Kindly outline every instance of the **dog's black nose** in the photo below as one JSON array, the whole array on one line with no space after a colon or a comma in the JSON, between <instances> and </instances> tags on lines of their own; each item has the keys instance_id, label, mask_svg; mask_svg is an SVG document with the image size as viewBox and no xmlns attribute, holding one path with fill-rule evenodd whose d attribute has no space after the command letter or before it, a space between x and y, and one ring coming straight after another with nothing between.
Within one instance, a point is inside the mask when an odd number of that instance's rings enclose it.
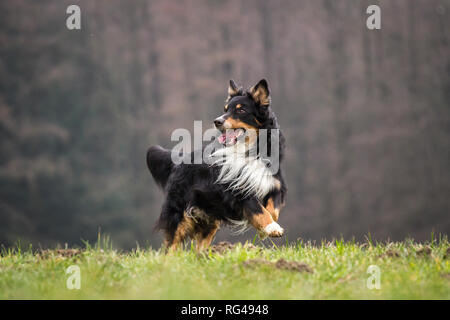
<instances>
[{"instance_id":1,"label":"dog's black nose","mask_svg":"<svg viewBox=\"0 0 450 320\"><path fill-rule=\"evenodd\" d=\"M225 120L221 117L218 117L220 118L216 118L214 121L214 125L217 127L215 128L218 128L223 125L224 121Z\"/></svg>"}]
</instances>

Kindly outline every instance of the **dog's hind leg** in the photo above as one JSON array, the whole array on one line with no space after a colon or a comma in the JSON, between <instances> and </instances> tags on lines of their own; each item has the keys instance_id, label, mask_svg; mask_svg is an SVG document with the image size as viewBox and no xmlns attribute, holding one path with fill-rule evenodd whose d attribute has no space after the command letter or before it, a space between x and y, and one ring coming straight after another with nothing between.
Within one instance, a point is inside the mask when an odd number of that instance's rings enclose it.
<instances>
[{"instance_id":1,"label":"dog's hind leg","mask_svg":"<svg viewBox=\"0 0 450 320\"><path fill-rule=\"evenodd\" d=\"M211 223L210 223L205 227L195 233L194 237L196 241L196 249L200 251L201 250L208 249L213 240L216 233L220 227L220 221L217 220Z\"/></svg>"},{"instance_id":2,"label":"dog's hind leg","mask_svg":"<svg viewBox=\"0 0 450 320\"><path fill-rule=\"evenodd\" d=\"M184 242L187 237L192 237L194 232L195 222L192 217L191 217L184 211L182 220L178 224L174 232L170 233L166 232L166 236L165 245L170 251L175 250L181 246Z\"/></svg>"},{"instance_id":3,"label":"dog's hind leg","mask_svg":"<svg viewBox=\"0 0 450 320\"><path fill-rule=\"evenodd\" d=\"M164 249L171 251L175 249L181 245L186 237L192 233L193 225L192 219L186 213L184 209L186 205L181 199L168 192L168 195L162 207L162 210L158 221L154 229L164 231L165 238L163 244Z\"/></svg>"}]
</instances>

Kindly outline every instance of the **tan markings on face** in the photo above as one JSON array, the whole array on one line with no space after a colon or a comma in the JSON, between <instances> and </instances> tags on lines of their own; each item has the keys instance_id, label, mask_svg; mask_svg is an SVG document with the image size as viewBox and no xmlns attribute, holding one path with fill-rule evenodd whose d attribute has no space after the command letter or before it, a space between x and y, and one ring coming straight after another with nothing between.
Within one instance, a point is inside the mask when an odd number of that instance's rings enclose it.
<instances>
[{"instance_id":1,"label":"tan markings on face","mask_svg":"<svg viewBox=\"0 0 450 320\"><path fill-rule=\"evenodd\" d=\"M246 217L252 226L256 228L258 230L262 230L270 224L274 222L274 221L271 214L262 205L261 207L262 211L261 212L253 213L245 213Z\"/></svg>"},{"instance_id":2,"label":"tan markings on face","mask_svg":"<svg viewBox=\"0 0 450 320\"><path fill-rule=\"evenodd\" d=\"M241 104L237 104L236 107L238 109L242 107L242 105Z\"/></svg>"},{"instance_id":3,"label":"tan markings on face","mask_svg":"<svg viewBox=\"0 0 450 320\"><path fill-rule=\"evenodd\" d=\"M229 106L227 105L229 104L225 105L224 109L226 110L224 111L227 111Z\"/></svg>"},{"instance_id":4,"label":"tan markings on face","mask_svg":"<svg viewBox=\"0 0 450 320\"><path fill-rule=\"evenodd\" d=\"M247 130L253 130L258 131L258 129L257 128L250 125L241 121L230 117L231 118L226 119L224 123L224 127L227 129L234 129L243 128Z\"/></svg>"}]
</instances>

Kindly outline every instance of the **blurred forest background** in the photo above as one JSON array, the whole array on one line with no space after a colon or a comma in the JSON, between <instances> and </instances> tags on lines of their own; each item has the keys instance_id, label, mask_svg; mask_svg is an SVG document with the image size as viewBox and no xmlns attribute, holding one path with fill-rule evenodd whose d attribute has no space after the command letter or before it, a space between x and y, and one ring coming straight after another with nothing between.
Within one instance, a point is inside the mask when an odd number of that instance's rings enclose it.
<instances>
[{"instance_id":1,"label":"blurred forest background","mask_svg":"<svg viewBox=\"0 0 450 320\"><path fill-rule=\"evenodd\" d=\"M231 77L246 87L265 77L271 86L273 106L287 139L287 155L283 165L289 188L286 207L280 218L290 241L298 238L318 240L335 236L363 238L369 231L373 238L398 240L410 235L418 240L429 239L431 232L449 234L450 225L450 2L442 0L359 1L355 0L212 1L127 1L123 0L49 1L0 1L0 243L7 246L21 240L46 247L59 243L80 244L82 239L95 241L98 231L109 234L116 246L126 248L148 244L158 247L162 236L151 231L164 199L146 168L145 153L150 145L174 146L169 137L175 128L193 129L193 120L203 120L205 129L222 110L228 81ZM380 4L382 12L382 30L366 29L366 7L371 4ZM81 30L68 31L66 9L71 3L81 6ZM230 240L253 239L252 231L240 238L232 237L226 229L217 238Z\"/></svg>"}]
</instances>

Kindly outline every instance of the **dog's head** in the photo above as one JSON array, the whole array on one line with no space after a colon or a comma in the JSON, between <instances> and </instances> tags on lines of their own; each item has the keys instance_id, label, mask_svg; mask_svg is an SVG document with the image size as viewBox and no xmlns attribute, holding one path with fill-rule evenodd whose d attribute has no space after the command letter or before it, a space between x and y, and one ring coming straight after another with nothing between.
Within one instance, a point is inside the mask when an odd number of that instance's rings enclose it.
<instances>
[{"instance_id":1,"label":"dog's head","mask_svg":"<svg viewBox=\"0 0 450 320\"><path fill-rule=\"evenodd\" d=\"M247 131L258 133L259 129L269 129L273 127L274 123L272 115L269 109L271 100L267 81L262 78L257 84L245 91L232 80L229 81L228 96L224 108L224 114L214 120L214 126L223 133L218 138L220 143L229 146L236 144L239 138L244 135Z\"/></svg>"}]
</instances>

